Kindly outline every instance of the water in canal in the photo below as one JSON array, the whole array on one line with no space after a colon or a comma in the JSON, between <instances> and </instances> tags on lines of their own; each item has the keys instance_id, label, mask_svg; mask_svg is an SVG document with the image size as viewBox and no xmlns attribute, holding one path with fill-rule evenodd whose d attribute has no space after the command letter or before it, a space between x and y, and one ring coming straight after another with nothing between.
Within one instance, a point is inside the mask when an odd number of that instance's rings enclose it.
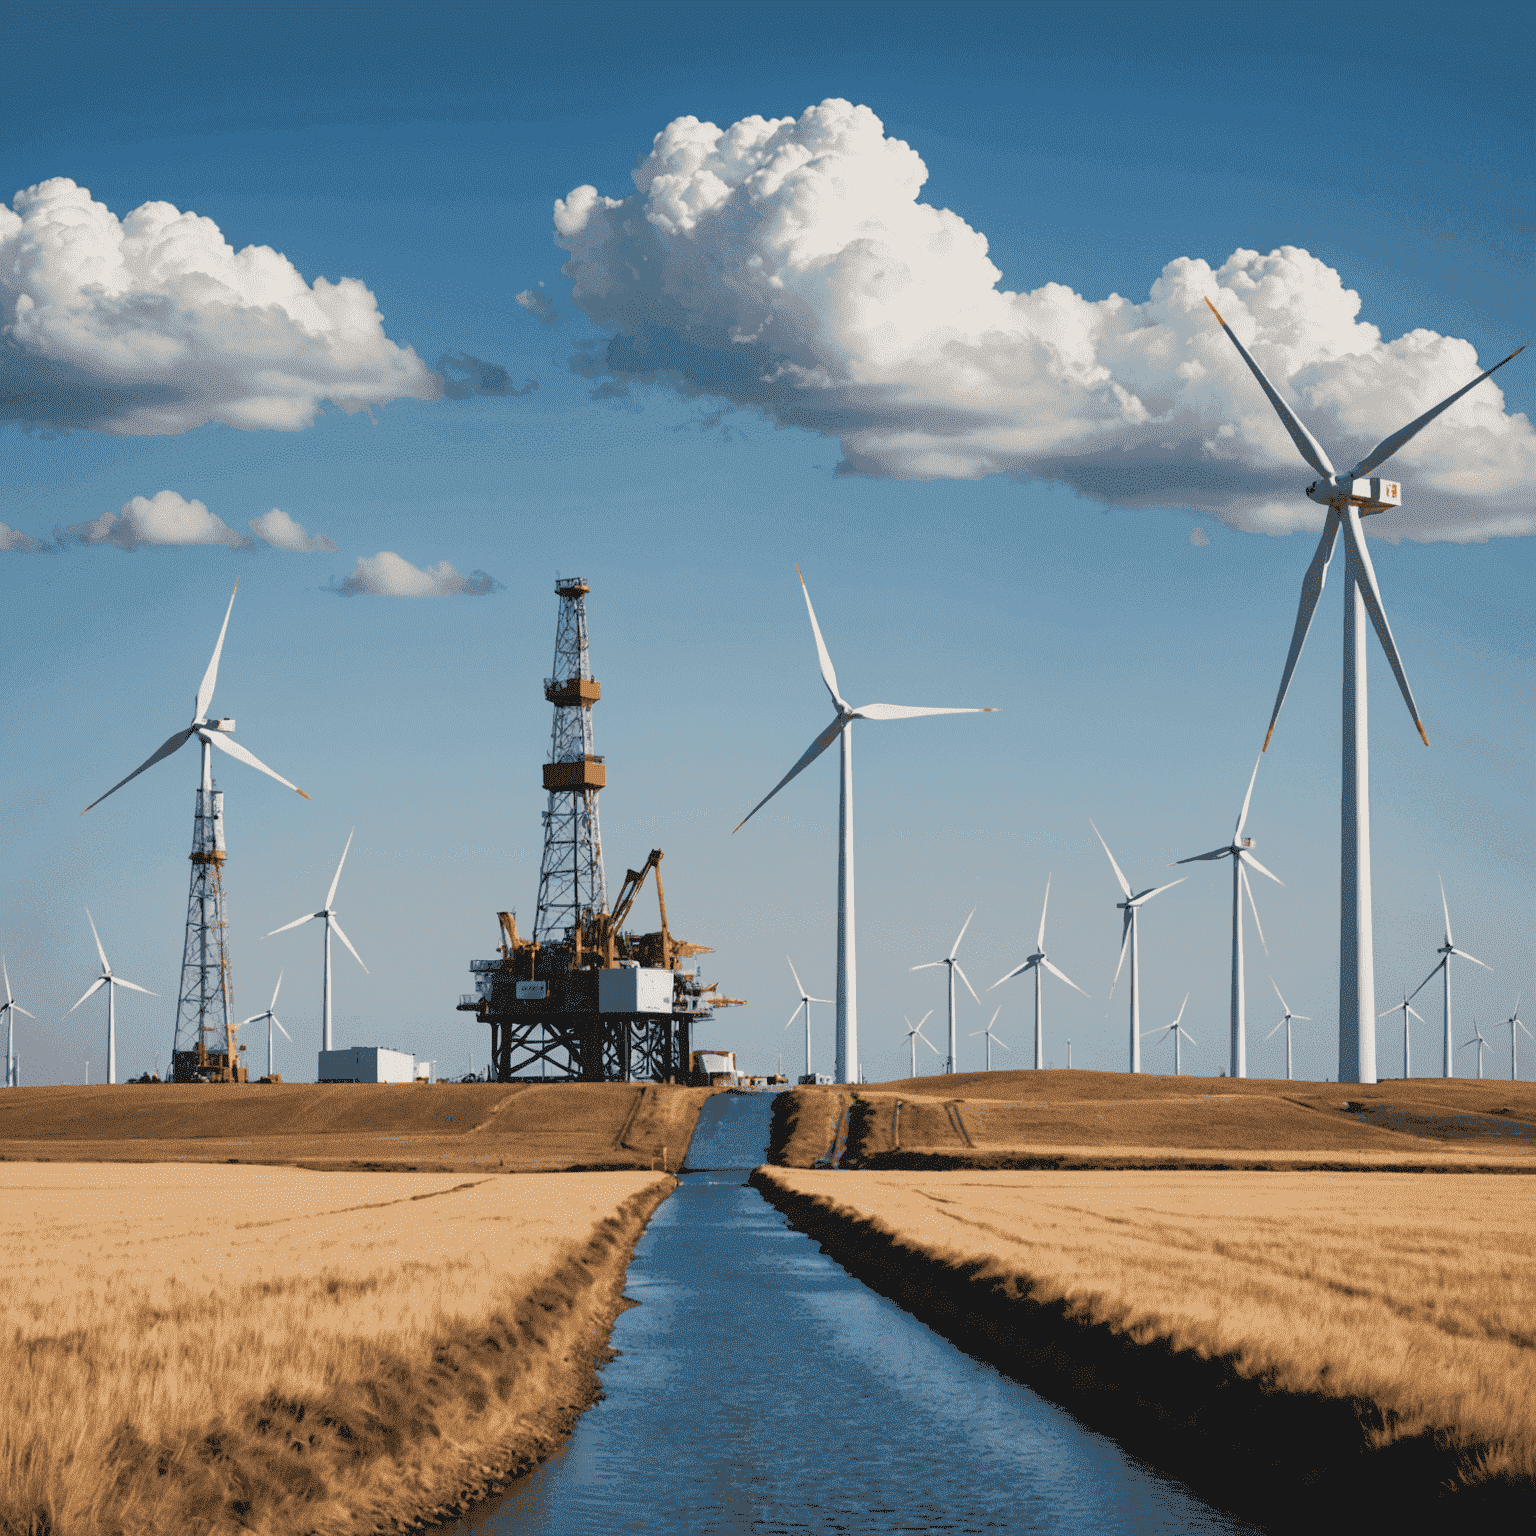
<instances>
[{"instance_id":1,"label":"water in canal","mask_svg":"<svg viewBox=\"0 0 1536 1536\"><path fill-rule=\"evenodd\" d=\"M847 1274L743 1182L764 1158L771 1096L728 1094L706 1101L678 1190L659 1208L636 1248L625 1293L640 1304L619 1316L610 1342L621 1353L600 1374L606 1396L582 1417L568 1445L507 1494L452 1527L463 1536L567 1536L615 1532L627 1536L744 1533L1171 1533L1245 1531L1251 1528L1201 1502L1184 1485L1161 1477L1023 1386L974 1360Z\"/></svg>"}]
</instances>

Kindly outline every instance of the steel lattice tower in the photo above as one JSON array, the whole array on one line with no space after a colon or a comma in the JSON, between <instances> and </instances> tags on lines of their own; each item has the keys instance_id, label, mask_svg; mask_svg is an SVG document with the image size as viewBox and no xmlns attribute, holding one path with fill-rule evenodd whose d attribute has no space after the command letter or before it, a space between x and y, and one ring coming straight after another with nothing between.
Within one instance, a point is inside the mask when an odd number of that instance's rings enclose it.
<instances>
[{"instance_id":1,"label":"steel lattice tower","mask_svg":"<svg viewBox=\"0 0 1536 1536\"><path fill-rule=\"evenodd\" d=\"M223 794L213 786L209 746L203 744L203 783L197 794L190 887L172 1059L174 1080L192 1080L193 1061L211 1051L228 1053L232 987L226 940L226 912L221 870L226 857L223 816Z\"/></svg>"},{"instance_id":2,"label":"steel lattice tower","mask_svg":"<svg viewBox=\"0 0 1536 1536\"><path fill-rule=\"evenodd\" d=\"M550 754L542 775L548 798L534 939L540 944L559 944L573 928L583 927L593 914L608 911L599 824L598 793L606 781L602 757L594 756L591 709L602 691L590 672L585 607L588 584L581 578L557 578L555 590L560 599L552 677L545 680L545 696L554 706Z\"/></svg>"}]
</instances>

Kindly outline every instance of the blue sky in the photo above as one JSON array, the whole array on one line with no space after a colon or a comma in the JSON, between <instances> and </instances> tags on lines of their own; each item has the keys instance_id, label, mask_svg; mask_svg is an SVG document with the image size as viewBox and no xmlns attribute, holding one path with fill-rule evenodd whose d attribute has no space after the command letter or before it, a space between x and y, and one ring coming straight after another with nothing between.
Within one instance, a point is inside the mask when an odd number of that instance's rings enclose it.
<instances>
[{"instance_id":1,"label":"blue sky","mask_svg":"<svg viewBox=\"0 0 1536 1536\"><path fill-rule=\"evenodd\" d=\"M794 118L832 97L866 108L927 167L919 199L982 233L1008 292L1063 285L1068 323L1091 326L1111 292L1140 307L1169 263L1302 247L1390 342L1418 328L1468 342L1485 368L1530 335L1529 21L1512 7L1302 7L1289 37L1259 8L1114 6L1092 16L1030 7L824 7L725 26L718 8L6 7L6 33L28 65L8 86L10 193L67 176L120 221L152 201L209 218L231 247L271 246L305 279L366 284L389 342L431 366L465 354L506 370L508 393L322 408L296 431L206 423L152 434L59 421L22 344L7 351L0 521L39 542L170 490L236 531L275 507L336 550L88 545L0 551L6 629L3 948L21 1002L24 1082L101 1077L99 1000L62 1017L96 972L85 902L119 971L163 995L119 1008L121 1073L169 1053L197 763L190 746L89 814L76 813L184 722L233 582L241 578L216 700L246 746L313 796L308 805L250 769L225 767L237 1011L259 1012L284 966L279 1070L309 1078L318 1029L318 936L256 937L322 898L349 827L359 828L337 906L372 974L339 963L339 1041L395 1044L456 1070L486 1055L481 1027L452 1009L504 906L534 915L557 570L588 576L609 881L661 845L675 931L715 947L705 974L749 1002L714 1030L758 1068L799 1061L787 950L813 992L831 995L837 781L829 754L732 838L729 831L829 718L791 562L800 562L849 698L1001 706L1001 714L857 728L861 1053L871 1078L906 1072L902 1017L941 1007L939 974L906 967L943 954L974 903L962 959L979 989L1027 955L1051 871L1050 954L1092 996L1048 995L1048 1060L1122 1068L1125 981L1106 1004L1119 936L1116 889L1087 817L1137 884L1227 837L1269 714L1314 533L1281 531L1311 473L1254 438L1232 495L1196 484L1161 505L1131 474L1109 500L1010 435L1055 410L993 371L994 419L947 428L954 388L922 338L884 375L880 339L950 291L945 272L915 287L850 352L864 388L822 419L718 377L738 354L707 339L728 291L699 277L693 332L623 296L643 334L675 341L671 382L615 375L609 337L632 334L562 274L552 206L585 184L612 200L636 195L630 172L674 119ZM1387 608L1434 745L1421 747L1377 650L1371 664L1378 1007L1429 971L1440 936L1436 871L1444 873L1458 940L1496 970L1458 976L1458 1039L1536 993L1528 894L1533 870L1530 480L1504 466L1499 494L1447 493L1466 434L1450 412L1404 475L1403 539L1371 545ZM1257 891L1270 956L1249 931L1250 1071L1282 1070L1270 973L1298 1012L1298 1074L1336 1070L1339 598L1335 571L1254 796L1255 851L1287 884ZM1225 1066L1229 883L1208 865L1149 909L1143 944L1145 1025L1167 1022L1190 991L1188 1071ZM496 581L485 596L342 596L335 590L379 552ZM883 442L844 474L853 417L900 398L902 442L971 455L940 476ZM1488 385L1479 430L1519 447L1536 398L1536 367L1521 357ZM1029 999L1018 981L960 1018L1025 1050ZM842 294L830 287L773 316L834 315L795 343L825 350ZM1398 354L1369 378L1377 437L1416 411L1392 412ZM1332 387L1322 364L1294 375L1304 410ZM1259 435L1264 404L1250 382L1230 411ZM1414 1041L1418 1067L1437 1059L1438 1002ZM1351 420L1321 403L1310 420L1327 445ZM1400 1071L1400 1034L1383 1019L1382 1073ZM546 326L517 296L541 292L556 314ZM195 408L211 386L199 374L176 397ZM1510 537L1477 522L1495 502Z\"/></svg>"}]
</instances>

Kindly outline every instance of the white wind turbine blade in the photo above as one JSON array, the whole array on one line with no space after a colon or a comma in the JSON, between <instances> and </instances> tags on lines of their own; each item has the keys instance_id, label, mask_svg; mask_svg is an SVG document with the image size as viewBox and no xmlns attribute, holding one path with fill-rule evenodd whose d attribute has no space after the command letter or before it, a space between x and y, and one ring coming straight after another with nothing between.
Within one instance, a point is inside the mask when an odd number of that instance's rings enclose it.
<instances>
[{"instance_id":1,"label":"white wind turbine blade","mask_svg":"<svg viewBox=\"0 0 1536 1536\"><path fill-rule=\"evenodd\" d=\"M330 923L335 932L365 971L365 973L371 974L354 947L343 931L333 914L330 919Z\"/></svg>"},{"instance_id":2,"label":"white wind turbine blade","mask_svg":"<svg viewBox=\"0 0 1536 1536\"><path fill-rule=\"evenodd\" d=\"M1338 534L1340 520L1337 511L1330 508L1326 516L1325 527L1312 560L1303 578L1297 616L1287 657L1261 754L1267 749L1325 584L1327 571Z\"/></svg>"},{"instance_id":3,"label":"white wind turbine blade","mask_svg":"<svg viewBox=\"0 0 1536 1536\"><path fill-rule=\"evenodd\" d=\"M786 954L786 960L791 970L796 986L798 992L802 998L805 996L805 991L797 972L793 966L792 959Z\"/></svg>"},{"instance_id":4,"label":"white wind turbine blade","mask_svg":"<svg viewBox=\"0 0 1536 1536\"><path fill-rule=\"evenodd\" d=\"M1246 870L1240 861L1239 866L1239 877L1243 890L1246 894L1262 946L1267 957L1267 946Z\"/></svg>"},{"instance_id":5,"label":"white wind turbine blade","mask_svg":"<svg viewBox=\"0 0 1536 1536\"><path fill-rule=\"evenodd\" d=\"M1350 471L1351 478L1363 475L1383 463L1433 420L1478 384L1526 349L1522 346L1393 435L1385 439Z\"/></svg>"},{"instance_id":6,"label":"white wind turbine blade","mask_svg":"<svg viewBox=\"0 0 1536 1536\"><path fill-rule=\"evenodd\" d=\"M95 927L93 918L89 911L88 906L85 908L103 969L105 975L111 975L111 968Z\"/></svg>"},{"instance_id":7,"label":"white wind turbine blade","mask_svg":"<svg viewBox=\"0 0 1536 1536\"><path fill-rule=\"evenodd\" d=\"M1250 804L1257 773L1263 755L1262 750L1256 760L1235 829L1233 843L1240 841L1243 828L1245 824Z\"/></svg>"},{"instance_id":8,"label":"white wind turbine blade","mask_svg":"<svg viewBox=\"0 0 1536 1536\"><path fill-rule=\"evenodd\" d=\"M787 1029L796 1022L802 1010L805 1006L803 999L802 1002L798 1003L783 1028Z\"/></svg>"},{"instance_id":9,"label":"white wind turbine blade","mask_svg":"<svg viewBox=\"0 0 1536 1536\"><path fill-rule=\"evenodd\" d=\"M1453 946L1453 952L1457 957L1469 960L1483 967L1492 971L1492 967L1469 953Z\"/></svg>"},{"instance_id":10,"label":"white wind turbine blade","mask_svg":"<svg viewBox=\"0 0 1536 1536\"><path fill-rule=\"evenodd\" d=\"M194 734L194 727L188 727L169 738L147 759L137 768L85 808L80 814L82 816L140 774L159 761L175 752Z\"/></svg>"},{"instance_id":11,"label":"white wind turbine blade","mask_svg":"<svg viewBox=\"0 0 1536 1536\"><path fill-rule=\"evenodd\" d=\"M1144 905L1156 896L1165 892L1180 883L1185 883L1188 877L1180 877L1180 879L1144 892L1133 899L1131 906L1138 907Z\"/></svg>"},{"instance_id":12,"label":"white wind turbine blade","mask_svg":"<svg viewBox=\"0 0 1536 1536\"><path fill-rule=\"evenodd\" d=\"M1382 605L1377 581L1364 540L1358 510L1351 505L1344 510L1343 521L1347 539L1346 551L1356 575L1367 610L1414 723L1425 745L1429 745L1426 731L1418 711Z\"/></svg>"},{"instance_id":13,"label":"white wind turbine blade","mask_svg":"<svg viewBox=\"0 0 1536 1536\"><path fill-rule=\"evenodd\" d=\"M977 909L974 905L954 943L948 957L951 961L957 952L966 930Z\"/></svg>"},{"instance_id":14,"label":"white wind turbine blade","mask_svg":"<svg viewBox=\"0 0 1536 1536\"><path fill-rule=\"evenodd\" d=\"M1179 860L1170 862L1168 867L1174 867L1191 862L1210 861L1219 859L1228 856L1232 851L1230 845L1225 845L1196 856L1192 856Z\"/></svg>"},{"instance_id":15,"label":"white wind turbine blade","mask_svg":"<svg viewBox=\"0 0 1536 1536\"><path fill-rule=\"evenodd\" d=\"M836 739L847 723L841 714L819 734L788 773L747 814L733 831L733 836L765 804L827 748Z\"/></svg>"},{"instance_id":16,"label":"white wind turbine blade","mask_svg":"<svg viewBox=\"0 0 1536 1536\"><path fill-rule=\"evenodd\" d=\"M1270 976L1272 986L1276 993L1277 997L1282 1002L1282 1007L1288 1015L1290 1011L1273 977Z\"/></svg>"},{"instance_id":17,"label":"white wind turbine blade","mask_svg":"<svg viewBox=\"0 0 1536 1536\"><path fill-rule=\"evenodd\" d=\"M281 969L279 975L269 1007L269 1011L275 1009L275 1005L280 989L283 978L284 972Z\"/></svg>"},{"instance_id":18,"label":"white wind turbine blade","mask_svg":"<svg viewBox=\"0 0 1536 1536\"><path fill-rule=\"evenodd\" d=\"M211 730L198 731L199 739L206 741L223 752L261 771L306 799L310 798L305 792L263 763L244 747L225 734Z\"/></svg>"},{"instance_id":19,"label":"white wind turbine blade","mask_svg":"<svg viewBox=\"0 0 1536 1536\"><path fill-rule=\"evenodd\" d=\"M13 1002L11 987L8 976L8 969L3 956L0 956L0 974L3 974L5 994L4 1003L8 1005Z\"/></svg>"},{"instance_id":20,"label":"white wind turbine blade","mask_svg":"<svg viewBox=\"0 0 1536 1536\"><path fill-rule=\"evenodd\" d=\"M103 976L98 978L67 1012L71 1013L103 986L108 984L108 976Z\"/></svg>"},{"instance_id":21,"label":"white wind turbine blade","mask_svg":"<svg viewBox=\"0 0 1536 1536\"><path fill-rule=\"evenodd\" d=\"M1418 994L1447 964L1447 959L1443 958L1432 970L1426 978L1409 995L1410 999Z\"/></svg>"},{"instance_id":22,"label":"white wind turbine blade","mask_svg":"<svg viewBox=\"0 0 1536 1536\"><path fill-rule=\"evenodd\" d=\"M1421 1022L1424 1022L1423 1017L1417 1013L1417 1011L1411 1008L1411 1006L1404 1004L1406 1012Z\"/></svg>"},{"instance_id":23,"label":"white wind turbine blade","mask_svg":"<svg viewBox=\"0 0 1536 1536\"><path fill-rule=\"evenodd\" d=\"M1048 877L1037 936L1037 950L1043 952L1043 946L1044 933L1051 881L1052 876L1048 872Z\"/></svg>"},{"instance_id":24,"label":"white wind turbine blade","mask_svg":"<svg viewBox=\"0 0 1536 1536\"><path fill-rule=\"evenodd\" d=\"M987 988L988 992L1001 985L1006 981L1034 967L1036 963L1032 958L1006 974Z\"/></svg>"},{"instance_id":25,"label":"white wind turbine blade","mask_svg":"<svg viewBox=\"0 0 1536 1536\"><path fill-rule=\"evenodd\" d=\"M1208 297L1206 302L1266 394L1303 458L1310 466L1329 479L1334 478L1335 472L1325 452L1313 436L1278 393Z\"/></svg>"},{"instance_id":26,"label":"white wind turbine blade","mask_svg":"<svg viewBox=\"0 0 1536 1536\"><path fill-rule=\"evenodd\" d=\"M1090 817L1090 824L1104 849L1123 893L1128 899L1133 895L1129 884L1109 850L1105 841Z\"/></svg>"},{"instance_id":27,"label":"white wind turbine blade","mask_svg":"<svg viewBox=\"0 0 1536 1536\"><path fill-rule=\"evenodd\" d=\"M871 703L850 712L854 718L875 721L882 721L958 713L999 712L994 707L945 707L903 706L884 703Z\"/></svg>"},{"instance_id":28,"label":"white wind turbine blade","mask_svg":"<svg viewBox=\"0 0 1536 1536\"><path fill-rule=\"evenodd\" d=\"M349 832L349 836L335 874L331 883L324 906L327 911L331 908L345 860L355 833L355 827Z\"/></svg>"},{"instance_id":29,"label":"white wind turbine blade","mask_svg":"<svg viewBox=\"0 0 1536 1536\"><path fill-rule=\"evenodd\" d=\"M1177 1032L1181 1034L1192 1044L1198 1046L1198 1042L1185 1030L1180 1026Z\"/></svg>"},{"instance_id":30,"label":"white wind turbine blade","mask_svg":"<svg viewBox=\"0 0 1536 1536\"><path fill-rule=\"evenodd\" d=\"M205 719L215 688L222 649L233 604L238 588L238 579L235 584L213 654L196 696L194 719L200 721Z\"/></svg>"},{"instance_id":31,"label":"white wind turbine blade","mask_svg":"<svg viewBox=\"0 0 1536 1536\"><path fill-rule=\"evenodd\" d=\"M150 990L119 977L113 976L110 981L114 985L127 988L150 996L159 996Z\"/></svg>"},{"instance_id":32,"label":"white wind turbine blade","mask_svg":"<svg viewBox=\"0 0 1536 1536\"><path fill-rule=\"evenodd\" d=\"M1123 964L1133 919L1133 909L1127 908L1124 914L1122 936L1122 944L1119 957L1110 992L1108 996L1111 1001Z\"/></svg>"},{"instance_id":33,"label":"white wind turbine blade","mask_svg":"<svg viewBox=\"0 0 1536 1536\"><path fill-rule=\"evenodd\" d=\"M836 1001L831 999L824 999L809 997L805 1001L816 1003L831 1005Z\"/></svg>"},{"instance_id":34,"label":"white wind turbine blade","mask_svg":"<svg viewBox=\"0 0 1536 1536\"><path fill-rule=\"evenodd\" d=\"M991 1038L993 1042L1004 1049L1011 1050L1011 1047L999 1037L992 1033Z\"/></svg>"},{"instance_id":35,"label":"white wind turbine blade","mask_svg":"<svg viewBox=\"0 0 1536 1536\"><path fill-rule=\"evenodd\" d=\"M1282 1028L1286 1024L1287 1020L1284 1018L1271 1029L1265 1036L1266 1040L1270 1038ZM1390 1012L1395 1010L1387 1010ZM1290 1016L1294 1018L1295 1016Z\"/></svg>"},{"instance_id":36,"label":"white wind turbine blade","mask_svg":"<svg viewBox=\"0 0 1536 1536\"><path fill-rule=\"evenodd\" d=\"M272 1022L281 1033L292 1043L293 1038L286 1030L279 1020L273 1014Z\"/></svg>"},{"instance_id":37,"label":"white wind turbine blade","mask_svg":"<svg viewBox=\"0 0 1536 1536\"><path fill-rule=\"evenodd\" d=\"M797 576L800 580L814 634L822 678L840 715L849 708L840 695L834 667L822 636L802 573L796 563Z\"/></svg>"},{"instance_id":38,"label":"white wind turbine blade","mask_svg":"<svg viewBox=\"0 0 1536 1536\"><path fill-rule=\"evenodd\" d=\"M936 1055L940 1054L937 1047L932 1044L922 1032L920 1024L914 1032L917 1038L930 1048Z\"/></svg>"},{"instance_id":39,"label":"white wind turbine blade","mask_svg":"<svg viewBox=\"0 0 1536 1536\"><path fill-rule=\"evenodd\" d=\"M1188 998L1190 994L1187 992L1177 1015L1170 1028L1178 1028L1181 1022L1183 1014L1187 1006Z\"/></svg>"},{"instance_id":40,"label":"white wind turbine blade","mask_svg":"<svg viewBox=\"0 0 1536 1536\"><path fill-rule=\"evenodd\" d=\"M980 1003L980 999L968 979L959 963L955 961L954 969L964 983L967 989L978 1003Z\"/></svg>"},{"instance_id":41,"label":"white wind turbine blade","mask_svg":"<svg viewBox=\"0 0 1536 1536\"><path fill-rule=\"evenodd\" d=\"M323 912L308 914L262 936L269 937L297 927L307 922L326 916Z\"/></svg>"},{"instance_id":42,"label":"white wind turbine blade","mask_svg":"<svg viewBox=\"0 0 1536 1536\"><path fill-rule=\"evenodd\" d=\"M914 971L928 968L932 968L947 963L943 961L937 962L928 962L909 967L909 971Z\"/></svg>"},{"instance_id":43,"label":"white wind turbine blade","mask_svg":"<svg viewBox=\"0 0 1536 1536\"><path fill-rule=\"evenodd\" d=\"M1242 863L1257 870L1283 887L1285 883L1276 876L1264 866L1246 849L1241 849L1238 856Z\"/></svg>"},{"instance_id":44,"label":"white wind turbine blade","mask_svg":"<svg viewBox=\"0 0 1536 1536\"><path fill-rule=\"evenodd\" d=\"M19 1013L35 1021L35 1016L15 1002L7 1004L14 1012Z\"/></svg>"},{"instance_id":45,"label":"white wind turbine blade","mask_svg":"<svg viewBox=\"0 0 1536 1536\"><path fill-rule=\"evenodd\" d=\"M1090 996L1068 978L1064 973L1048 960L1042 960L1042 964L1049 972L1086 997Z\"/></svg>"},{"instance_id":46,"label":"white wind turbine blade","mask_svg":"<svg viewBox=\"0 0 1536 1536\"><path fill-rule=\"evenodd\" d=\"M1443 875L1438 876L1442 898L1442 903L1446 927L1446 943L1454 948L1454 940L1452 935L1448 911L1448 904L1443 883Z\"/></svg>"}]
</instances>

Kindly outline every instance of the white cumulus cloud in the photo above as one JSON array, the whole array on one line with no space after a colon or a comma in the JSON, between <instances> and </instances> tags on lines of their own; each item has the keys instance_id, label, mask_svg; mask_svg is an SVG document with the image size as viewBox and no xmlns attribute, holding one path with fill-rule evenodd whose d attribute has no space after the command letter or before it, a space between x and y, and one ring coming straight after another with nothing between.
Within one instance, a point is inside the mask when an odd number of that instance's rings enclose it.
<instances>
[{"instance_id":1,"label":"white cumulus cloud","mask_svg":"<svg viewBox=\"0 0 1536 1536\"><path fill-rule=\"evenodd\" d=\"M137 495L124 504L119 513L106 512L92 521L69 526L69 531L81 544L112 544L129 551L154 546L220 545L235 548L247 547L250 542L225 524L199 500L187 500L174 491L164 489L151 498Z\"/></svg>"},{"instance_id":2,"label":"white cumulus cloud","mask_svg":"<svg viewBox=\"0 0 1536 1536\"><path fill-rule=\"evenodd\" d=\"M889 137L871 110L832 98L792 119L745 118L725 130L688 116L668 124L633 173L634 193L612 199L585 185L555 203L554 227L577 303L609 339L572 360L610 395L639 380L757 408L776 421L840 438L845 471L905 478L977 477L999 472L1060 482L1105 503L1198 509L1241 528L1277 532L1321 525L1322 512L1301 495L1312 474L1204 301L1209 296L1342 468L1481 371L1471 343L1421 329L1385 342L1339 274L1300 248L1235 252L1216 269L1196 256L1169 259L1141 304L1116 295L1093 301L1054 281L1019 293L1003 288L984 236L954 213L919 200L928 169L911 146ZM1366 525L1393 538L1471 540L1536 532L1536 436L1526 416L1506 414L1496 380L1486 381L1390 461L1405 483L1405 508Z\"/></svg>"},{"instance_id":3,"label":"white cumulus cloud","mask_svg":"<svg viewBox=\"0 0 1536 1536\"><path fill-rule=\"evenodd\" d=\"M551 300L542 290L544 285L540 281L535 289L529 289L521 291L515 295L515 302L535 316L541 324L547 327L558 324L558 314Z\"/></svg>"},{"instance_id":4,"label":"white cumulus cloud","mask_svg":"<svg viewBox=\"0 0 1536 1536\"><path fill-rule=\"evenodd\" d=\"M371 557L359 557L354 570L336 589L344 595L363 594L390 597L438 597L454 595L484 595L491 592L497 583L480 569L462 576L447 560L420 570L394 552L385 551Z\"/></svg>"},{"instance_id":5,"label":"white cumulus cloud","mask_svg":"<svg viewBox=\"0 0 1536 1536\"><path fill-rule=\"evenodd\" d=\"M327 535L310 536L300 524L278 508L274 508L269 512L249 521L249 526L255 535L273 547L294 552L335 552L338 546Z\"/></svg>"},{"instance_id":6,"label":"white cumulus cloud","mask_svg":"<svg viewBox=\"0 0 1536 1536\"><path fill-rule=\"evenodd\" d=\"M37 548L38 542L35 538L0 521L0 551L30 551Z\"/></svg>"},{"instance_id":7,"label":"white cumulus cloud","mask_svg":"<svg viewBox=\"0 0 1536 1536\"><path fill-rule=\"evenodd\" d=\"M327 399L350 413L402 397L437 398L442 383L411 350L388 340L373 294L356 278L305 280L285 256L263 245L234 251L213 221L162 202L149 202L120 219L69 178L54 178L16 193L13 211L0 205L0 419L53 430L92 428L115 434L178 434L213 420L238 428L303 429Z\"/></svg>"}]
</instances>

